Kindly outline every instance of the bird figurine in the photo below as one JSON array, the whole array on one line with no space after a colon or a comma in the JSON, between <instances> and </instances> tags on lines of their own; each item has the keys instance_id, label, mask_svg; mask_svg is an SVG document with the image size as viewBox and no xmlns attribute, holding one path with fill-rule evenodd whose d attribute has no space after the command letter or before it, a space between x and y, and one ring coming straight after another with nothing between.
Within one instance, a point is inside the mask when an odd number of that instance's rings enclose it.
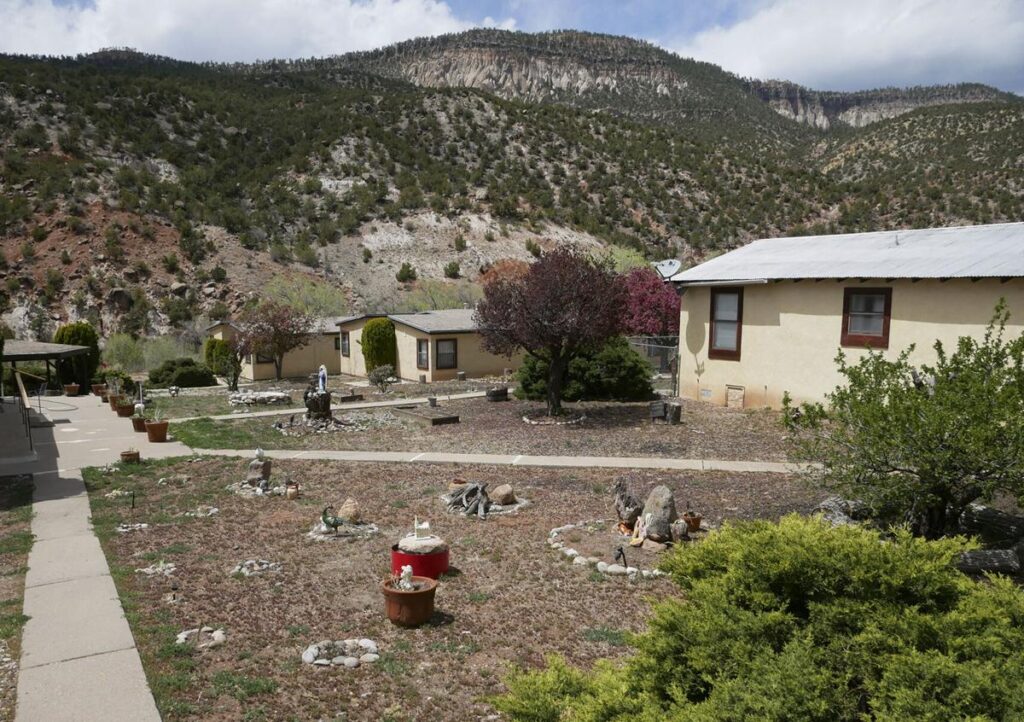
<instances>
[{"instance_id":1,"label":"bird figurine","mask_svg":"<svg viewBox=\"0 0 1024 722\"><path fill-rule=\"evenodd\" d=\"M330 505L323 509L321 516L321 520L326 530L327 529L332 529L336 535L339 527L345 524L345 520L327 512L334 512L334 507Z\"/></svg>"},{"instance_id":2,"label":"bird figurine","mask_svg":"<svg viewBox=\"0 0 1024 722\"><path fill-rule=\"evenodd\" d=\"M255 458L262 461L264 458L265 454L261 447L257 447L255 451Z\"/></svg>"},{"instance_id":3,"label":"bird figurine","mask_svg":"<svg viewBox=\"0 0 1024 722\"><path fill-rule=\"evenodd\" d=\"M629 568L625 555L624 548L620 545L615 551L613 556L613 560L617 562L621 561L622 566Z\"/></svg>"}]
</instances>

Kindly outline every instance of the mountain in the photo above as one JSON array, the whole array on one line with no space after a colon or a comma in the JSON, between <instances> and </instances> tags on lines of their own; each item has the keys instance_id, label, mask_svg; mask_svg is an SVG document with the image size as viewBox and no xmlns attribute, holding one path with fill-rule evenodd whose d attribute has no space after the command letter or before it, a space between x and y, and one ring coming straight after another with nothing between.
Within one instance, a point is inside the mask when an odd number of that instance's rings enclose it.
<instances>
[{"instance_id":1,"label":"mountain","mask_svg":"<svg viewBox=\"0 0 1024 722\"><path fill-rule=\"evenodd\" d=\"M785 234L1024 220L1024 105L1007 96L985 100L985 88L960 85L958 104L930 105L948 89L904 91L923 106L858 129L830 120L828 132L781 115L745 81L707 64L684 60L641 42L577 33L476 32L333 58L240 65L193 64L116 49L74 59L0 58L0 313L21 331L41 336L58 319L85 317L101 323L105 331L162 332L201 325L203 318L233 313L254 297L293 292L331 311L461 306L479 297L478 276L503 258L529 259L545 247L567 242L613 251L622 264L676 255L688 263L755 238ZM416 268L418 281L399 284L395 275L404 262ZM881 116L882 90L856 101ZM832 96L818 100L826 115L844 112Z\"/></svg>"}]
</instances>

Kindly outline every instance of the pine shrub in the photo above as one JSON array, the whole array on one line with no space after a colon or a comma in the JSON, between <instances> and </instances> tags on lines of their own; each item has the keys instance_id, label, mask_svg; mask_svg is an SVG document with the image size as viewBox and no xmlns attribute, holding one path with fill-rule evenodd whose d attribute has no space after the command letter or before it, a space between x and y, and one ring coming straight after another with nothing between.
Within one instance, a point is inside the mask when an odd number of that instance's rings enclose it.
<instances>
[{"instance_id":1,"label":"pine shrub","mask_svg":"<svg viewBox=\"0 0 1024 722\"><path fill-rule=\"evenodd\" d=\"M61 326L55 333L53 339L54 343L89 347L89 351L84 354L57 361L57 372L62 384L78 383L81 387L87 387L91 378L95 374L100 362L99 337L94 327L88 321L79 321Z\"/></svg>"},{"instance_id":2,"label":"pine shrub","mask_svg":"<svg viewBox=\"0 0 1024 722\"><path fill-rule=\"evenodd\" d=\"M641 401L650 399L653 395L651 367L628 343L624 338L620 337L612 340L599 350L586 352L575 358L570 362L563 390L563 399L567 401L594 400ZM548 364L528 354L518 372L517 397L532 400L545 400L547 395Z\"/></svg>"},{"instance_id":3,"label":"pine shrub","mask_svg":"<svg viewBox=\"0 0 1024 722\"><path fill-rule=\"evenodd\" d=\"M393 368L397 365L397 356L396 337L394 324L390 319L381 317L370 319L366 324L362 333L362 351L366 368L371 370L382 366L389 365Z\"/></svg>"}]
</instances>

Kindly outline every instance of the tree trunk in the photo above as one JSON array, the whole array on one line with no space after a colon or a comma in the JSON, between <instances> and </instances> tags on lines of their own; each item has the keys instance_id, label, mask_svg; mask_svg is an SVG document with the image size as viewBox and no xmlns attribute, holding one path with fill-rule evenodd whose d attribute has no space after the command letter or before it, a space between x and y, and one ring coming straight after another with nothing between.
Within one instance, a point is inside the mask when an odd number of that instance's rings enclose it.
<instances>
[{"instance_id":1,"label":"tree trunk","mask_svg":"<svg viewBox=\"0 0 1024 722\"><path fill-rule=\"evenodd\" d=\"M561 415L562 411L561 401L564 382L567 369L567 361L561 353L557 354L552 353L549 365L549 375L547 387L547 410L548 416L556 416Z\"/></svg>"},{"instance_id":2,"label":"tree trunk","mask_svg":"<svg viewBox=\"0 0 1024 722\"><path fill-rule=\"evenodd\" d=\"M277 381L283 380L282 379L283 355L274 357L275 375Z\"/></svg>"},{"instance_id":3,"label":"tree trunk","mask_svg":"<svg viewBox=\"0 0 1024 722\"><path fill-rule=\"evenodd\" d=\"M913 534L931 540L935 540L959 532L959 519L964 510L963 506L955 505L946 501L936 503L921 510L911 522Z\"/></svg>"}]
</instances>

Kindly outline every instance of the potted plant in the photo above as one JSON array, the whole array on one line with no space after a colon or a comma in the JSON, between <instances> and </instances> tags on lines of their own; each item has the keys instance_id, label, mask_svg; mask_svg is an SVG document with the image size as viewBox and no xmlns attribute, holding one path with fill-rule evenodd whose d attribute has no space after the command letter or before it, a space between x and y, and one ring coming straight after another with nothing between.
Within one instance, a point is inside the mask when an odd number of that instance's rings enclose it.
<instances>
[{"instance_id":1,"label":"potted plant","mask_svg":"<svg viewBox=\"0 0 1024 722\"><path fill-rule=\"evenodd\" d=\"M91 386L91 390L93 395L105 397L107 392L107 388L105 384L99 383L93 383Z\"/></svg>"},{"instance_id":2,"label":"potted plant","mask_svg":"<svg viewBox=\"0 0 1024 722\"><path fill-rule=\"evenodd\" d=\"M146 423L147 420L141 411L136 406L136 410L131 418L134 431L143 433L147 432Z\"/></svg>"},{"instance_id":3,"label":"potted plant","mask_svg":"<svg viewBox=\"0 0 1024 722\"><path fill-rule=\"evenodd\" d=\"M428 621L433 614L435 593L437 585L437 581L428 577L413 576L411 566L404 566L400 575L393 575L383 581L381 587L385 600L385 609L388 619L397 626L406 627L417 627Z\"/></svg>"},{"instance_id":4,"label":"potted plant","mask_svg":"<svg viewBox=\"0 0 1024 722\"><path fill-rule=\"evenodd\" d=\"M132 447L127 450L120 452L121 461L125 463L140 463L140 452Z\"/></svg>"},{"instance_id":5,"label":"potted plant","mask_svg":"<svg viewBox=\"0 0 1024 722\"><path fill-rule=\"evenodd\" d=\"M135 405L133 400L127 396L120 396L115 406L115 410L118 417L124 418L128 418L132 416L135 410Z\"/></svg>"},{"instance_id":6,"label":"potted plant","mask_svg":"<svg viewBox=\"0 0 1024 722\"><path fill-rule=\"evenodd\" d=\"M145 427L149 442L158 443L167 441L168 421L161 419L159 412L157 412L156 417L151 420L145 420Z\"/></svg>"},{"instance_id":7,"label":"potted plant","mask_svg":"<svg viewBox=\"0 0 1024 722\"><path fill-rule=\"evenodd\" d=\"M70 384L65 384L64 389L65 395L70 396L77 396L79 392L79 384L75 383Z\"/></svg>"}]
</instances>

